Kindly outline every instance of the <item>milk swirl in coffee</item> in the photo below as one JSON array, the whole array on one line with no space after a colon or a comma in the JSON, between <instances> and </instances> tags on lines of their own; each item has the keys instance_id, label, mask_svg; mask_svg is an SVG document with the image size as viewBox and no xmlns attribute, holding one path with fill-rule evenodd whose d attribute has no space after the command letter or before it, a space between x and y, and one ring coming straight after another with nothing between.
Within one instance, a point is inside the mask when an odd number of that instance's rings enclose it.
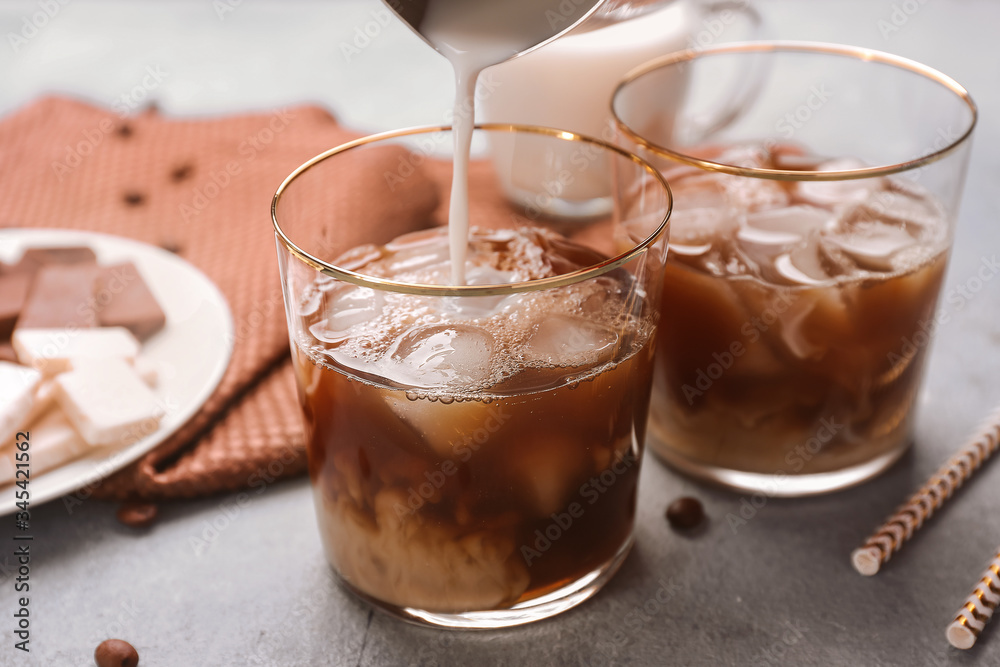
<instances>
[{"instance_id":1,"label":"milk swirl in coffee","mask_svg":"<svg viewBox=\"0 0 1000 667\"><path fill-rule=\"evenodd\" d=\"M660 329L653 392L650 447L678 466L693 464L760 474L804 475L835 472L896 451L910 432L913 405L925 363L937 296L945 271L949 239L947 216L941 204L914 180L901 176L835 181L779 181L714 173L684 165L664 171L676 198L662 308L670 323ZM691 152L723 164L770 169L844 171L866 166L854 158L825 159L791 143L765 147L751 145L705 146Z\"/></svg>"}]
</instances>

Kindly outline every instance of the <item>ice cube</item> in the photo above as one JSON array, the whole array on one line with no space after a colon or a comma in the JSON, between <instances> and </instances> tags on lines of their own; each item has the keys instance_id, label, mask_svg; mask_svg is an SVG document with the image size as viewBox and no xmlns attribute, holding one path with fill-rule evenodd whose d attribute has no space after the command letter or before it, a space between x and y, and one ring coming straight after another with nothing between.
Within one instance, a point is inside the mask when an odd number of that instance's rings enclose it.
<instances>
[{"instance_id":1,"label":"ice cube","mask_svg":"<svg viewBox=\"0 0 1000 667\"><path fill-rule=\"evenodd\" d=\"M797 198L814 205L832 207L854 203L864 202L875 191L883 187L884 178L880 177L831 181L801 181L796 184L795 193ZM830 172L858 170L868 166L859 160L851 158L838 158L818 164L815 170Z\"/></svg>"},{"instance_id":2,"label":"ice cube","mask_svg":"<svg viewBox=\"0 0 1000 667\"><path fill-rule=\"evenodd\" d=\"M912 236L900 227L875 222L853 234L829 236L829 240L841 249L862 268L877 271L891 271L895 268L893 259L903 250L913 246L917 243Z\"/></svg>"},{"instance_id":3,"label":"ice cube","mask_svg":"<svg viewBox=\"0 0 1000 667\"><path fill-rule=\"evenodd\" d=\"M326 293L331 291L345 284L333 278L325 275L319 275L304 290L297 303L297 313L302 317L309 317L316 314L323 305Z\"/></svg>"},{"instance_id":4,"label":"ice cube","mask_svg":"<svg viewBox=\"0 0 1000 667\"><path fill-rule=\"evenodd\" d=\"M818 156L807 154L800 154L789 152L782 152L774 155L773 161L775 168L783 170L800 171L812 171L816 170L824 160Z\"/></svg>"},{"instance_id":5,"label":"ice cube","mask_svg":"<svg viewBox=\"0 0 1000 667\"><path fill-rule=\"evenodd\" d=\"M685 164L671 164L661 169L661 175L669 183L672 190L677 187L682 187L681 181L687 178L702 176L706 173L702 169Z\"/></svg>"},{"instance_id":6,"label":"ice cube","mask_svg":"<svg viewBox=\"0 0 1000 667\"><path fill-rule=\"evenodd\" d=\"M843 286L829 285L828 286L798 290L794 294L794 300L780 317L781 339L786 347L796 358L816 360L823 358L832 345L842 345L854 335L853 319L843 295Z\"/></svg>"},{"instance_id":7,"label":"ice cube","mask_svg":"<svg viewBox=\"0 0 1000 667\"><path fill-rule=\"evenodd\" d=\"M504 473L509 478L512 488L517 489L517 496L527 503L538 516L546 517L556 512L563 511L576 494L581 484L589 474L596 472L592 456L588 455L588 448L568 433L554 431L550 432L539 432L526 441L522 441L519 448L503 461Z\"/></svg>"},{"instance_id":8,"label":"ice cube","mask_svg":"<svg viewBox=\"0 0 1000 667\"><path fill-rule=\"evenodd\" d=\"M473 434L487 434L491 437L506 423L507 415L500 406L473 400L453 401L449 403L423 398L411 400L395 391L385 393L384 399L389 408L422 437L438 456L452 458L464 451L462 447Z\"/></svg>"},{"instance_id":9,"label":"ice cube","mask_svg":"<svg viewBox=\"0 0 1000 667\"><path fill-rule=\"evenodd\" d=\"M743 245L750 246L758 246L770 248L788 246L799 242L803 240L803 235L789 231L780 231L770 230L748 225L741 227L737 234L737 238Z\"/></svg>"},{"instance_id":10,"label":"ice cube","mask_svg":"<svg viewBox=\"0 0 1000 667\"><path fill-rule=\"evenodd\" d=\"M716 246L724 245L726 241L737 228L741 219L741 213L726 202L721 187L716 179L704 177L693 177L689 179L691 184L675 193L675 205L671 215L670 251L688 257L700 257L709 255Z\"/></svg>"},{"instance_id":11,"label":"ice cube","mask_svg":"<svg viewBox=\"0 0 1000 667\"><path fill-rule=\"evenodd\" d=\"M684 244L671 242L669 246L671 253L687 257L702 257L706 255L711 251L713 247L711 243L699 244Z\"/></svg>"},{"instance_id":12,"label":"ice cube","mask_svg":"<svg viewBox=\"0 0 1000 667\"><path fill-rule=\"evenodd\" d=\"M791 252L795 247L805 243L810 236L817 233L830 218L829 211L811 206L792 206L750 213L736 235L738 249L742 252L747 261L766 273L766 268L774 264L777 256Z\"/></svg>"},{"instance_id":13,"label":"ice cube","mask_svg":"<svg viewBox=\"0 0 1000 667\"><path fill-rule=\"evenodd\" d=\"M671 215L670 252L685 257L695 259L706 269L718 273L725 273L732 254L731 240L746 213L730 202L720 178L714 175L701 175L687 178L675 190L675 205Z\"/></svg>"},{"instance_id":14,"label":"ice cube","mask_svg":"<svg viewBox=\"0 0 1000 667\"><path fill-rule=\"evenodd\" d=\"M779 277L792 284L809 286L827 283L832 277L825 267L819 251L818 237L812 237L804 246L778 256L773 263Z\"/></svg>"},{"instance_id":15,"label":"ice cube","mask_svg":"<svg viewBox=\"0 0 1000 667\"><path fill-rule=\"evenodd\" d=\"M785 243L798 241L823 228L832 216L824 209L806 205L799 205L754 212L747 215L745 224L739 232L751 231L757 235L754 240L766 243ZM769 241L765 235L772 235ZM794 240L788 239L794 236Z\"/></svg>"},{"instance_id":16,"label":"ice cube","mask_svg":"<svg viewBox=\"0 0 1000 667\"><path fill-rule=\"evenodd\" d=\"M727 238L737 226L739 218L735 212L724 208L678 209L672 216L670 239L669 244L670 252L689 257L700 257L708 255L716 246L724 246Z\"/></svg>"},{"instance_id":17,"label":"ice cube","mask_svg":"<svg viewBox=\"0 0 1000 667\"><path fill-rule=\"evenodd\" d=\"M385 250L391 253L403 252L417 248L431 246L436 246L444 244L447 249L448 238L445 232L444 228L433 228L413 232L402 235L385 244Z\"/></svg>"},{"instance_id":18,"label":"ice cube","mask_svg":"<svg viewBox=\"0 0 1000 667\"><path fill-rule=\"evenodd\" d=\"M350 285L341 285L336 290L326 294L325 303L326 316L309 327L310 333L318 340L329 343L342 343L354 328L377 317L382 312L384 304L384 295L379 291L369 288Z\"/></svg>"},{"instance_id":19,"label":"ice cube","mask_svg":"<svg viewBox=\"0 0 1000 667\"><path fill-rule=\"evenodd\" d=\"M725 176L722 181L726 197L730 205L744 211L754 211L787 206L789 202L789 196L785 188L780 184L771 180L738 176Z\"/></svg>"},{"instance_id":20,"label":"ice cube","mask_svg":"<svg viewBox=\"0 0 1000 667\"><path fill-rule=\"evenodd\" d=\"M338 494L343 494L350 498L358 508L373 507L372 488L374 484L368 483L362 474L358 461L357 455L349 449L339 449L327 454L330 458L330 462L326 464L325 470L329 470L327 481L333 491Z\"/></svg>"},{"instance_id":21,"label":"ice cube","mask_svg":"<svg viewBox=\"0 0 1000 667\"><path fill-rule=\"evenodd\" d=\"M871 198L858 207L854 215L862 220L877 221L903 229L917 239L928 240L942 238L947 229L946 216L940 205L915 185L900 179L886 179L887 189L873 194Z\"/></svg>"},{"instance_id":22,"label":"ice cube","mask_svg":"<svg viewBox=\"0 0 1000 667\"><path fill-rule=\"evenodd\" d=\"M366 244L351 249L336 258L332 263L333 265L348 271L355 271L379 259L382 255L382 251L376 246L372 244Z\"/></svg>"},{"instance_id":23,"label":"ice cube","mask_svg":"<svg viewBox=\"0 0 1000 667\"><path fill-rule=\"evenodd\" d=\"M314 283L305 288L296 305L296 312L301 317L308 317L314 315L319 309L322 303L323 298L323 294Z\"/></svg>"},{"instance_id":24,"label":"ice cube","mask_svg":"<svg viewBox=\"0 0 1000 667\"><path fill-rule=\"evenodd\" d=\"M445 298L445 305L448 312L467 317L478 317L487 316L497 311L508 297L507 294L481 297L467 297ZM510 284L514 279L513 272L497 270L489 266L478 266L468 265L466 272L466 284L474 286Z\"/></svg>"},{"instance_id":25,"label":"ice cube","mask_svg":"<svg viewBox=\"0 0 1000 667\"><path fill-rule=\"evenodd\" d=\"M812 337L807 322L813 310L811 302L803 302L791 308L782 320L781 338L788 350L796 357L802 359L816 359L821 357L826 350L826 346L818 344Z\"/></svg>"},{"instance_id":26,"label":"ice cube","mask_svg":"<svg viewBox=\"0 0 1000 667\"><path fill-rule=\"evenodd\" d=\"M735 145L726 147L716 155L710 158L713 162L739 167L756 169L770 167L771 157L770 152L761 145Z\"/></svg>"},{"instance_id":27,"label":"ice cube","mask_svg":"<svg viewBox=\"0 0 1000 667\"><path fill-rule=\"evenodd\" d=\"M586 268L605 261L608 257L591 248L557 236L551 236L544 239L543 247L544 255L553 275L561 275ZM651 219L657 219L657 224L663 219L653 215ZM646 215L646 221L650 220L651 216ZM642 224L640 221L632 220L637 224ZM655 227L650 228L650 234Z\"/></svg>"},{"instance_id":28,"label":"ice cube","mask_svg":"<svg viewBox=\"0 0 1000 667\"><path fill-rule=\"evenodd\" d=\"M716 208L722 207L725 190L721 180L722 176L702 172L697 175L689 176L680 181L671 183L674 202L674 210L683 209Z\"/></svg>"},{"instance_id":29,"label":"ice cube","mask_svg":"<svg viewBox=\"0 0 1000 667\"><path fill-rule=\"evenodd\" d=\"M681 205L693 208L698 206L717 207L729 206L744 211L763 209L787 205L788 195L783 185L770 180L718 173L703 173L699 176L687 176L678 182L668 180L674 193L675 201ZM710 158L714 162L745 168L767 168L771 166L769 153L758 146L738 146L729 148Z\"/></svg>"},{"instance_id":30,"label":"ice cube","mask_svg":"<svg viewBox=\"0 0 1000 667\"><path fill-rule=\"evenodd\" d=\"M864 274L864 270L835 242L831 238L821 235L818 240L820 262L826 273L832 277L845 276L860 276Z\"/></svg>"},{"instance_id":31,"label":"ice cube","mask_svg":"<svg viewBox=\"0 0 1000 667\"><path fill-rule=\"evenodd\" d=\"M558 366L595 366L610 359L616 348L619 336L614 330L600 323L568 315L554 315L547 318L537 325L533 333L524 345L523 354L526 361Z\"/></svg>"},{"instance_id":32,"label":"ice cube","mask_svg":"<svg viewBox=\"0 0 1000 667\"><path fill-rule=\"evenodd\" d=\"M443 264L448 262L450 254L447 236L442 234L439 230L426 230L405 235L386 245L386 249L391 253L387 259L386 264L390 275L394 276L407 272Z\"/></svg>"},{"instance_id":33,"label":"ice cube","mask_svg":"<svg viewBox=\"0 0 1000 667\"><path fill-rule=\"evenodd\" d=\"M496 346L493 336L484 329L470 325L454 323L412 327L394 343L381 369L387 378L407 386L418 388L472 390L483 386L490 379L492 357Z\"/></svg>"}]
</instances>

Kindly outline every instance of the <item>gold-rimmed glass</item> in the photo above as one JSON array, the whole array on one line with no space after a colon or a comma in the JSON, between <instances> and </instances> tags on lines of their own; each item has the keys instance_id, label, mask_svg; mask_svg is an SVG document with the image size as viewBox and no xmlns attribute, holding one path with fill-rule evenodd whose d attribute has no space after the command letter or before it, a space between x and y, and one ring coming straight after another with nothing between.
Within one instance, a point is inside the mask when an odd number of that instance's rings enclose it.
<instances>
[{"instance_id":1,"label":"gold-rimmed glass","mask_svg":"<svg viewBox=\"0 0 1000 667\"><path fill-rule=\"evenodd\" d=\"M516 625L556 614L590 597L613 575L632 545L637 483L644 438L671 199L660 173L632 154L604 142L548 128L489 125L475 130L478 166L469 191L472 227L488 219L490 228L474 234L475 242L500 244L518 229L542 230L554 247L572 248L573 262L536 279L459 286L397 281L342 261L351 244L370 243L377 257L390 238L385 206L338 207L337 181L347 164L378 164L361 158L391 146L406 148L407 179L447 172L452 142L447 126L402 130L363 138L323 153L296 170L277 190L272 209L292 350L307 429L310 473L320 532L328 560L344 585L376 606L411 621L445 627L480 628ZM376 354L358 354L375 318L419 311L423 316ZM400 348L433 330L435 351L444 355L431 374L415 379ZM462 347L489 350L488 373L473 376L464 365L481 363L472 356L450 367L451 353ZM404 196L396 178L369 180L373 205ZM511 181L506 173L522 150L538 157L538 168ZM590 211L592 215L553 217L552 210ZM517 182L517 192L504 192L504 183ZM363 232L346 235L335 233L348 227ZM502 337L493 327L520 334Z\"/></svg>"},{"instance_id":2,"label":"gold-rimmed glass","mask_svg":"<svg viewBox=\"0 0 1000 667\"><path fill-rule=\"evenodd\" d=\"M674 53L631 72L615 91L612 107L622 144L659 168L673 188L675 203L664 297L665 326L661 330L651 410L649 447L670 465L692 475L735 488L782 496L823 493L866 480L892 465L911 443L915 403L937 319L935 308L953 236L977 112L968 92L952 79L924 65L889 54L850 46L791 42L759 42Z\"/></svg>"}]
</instances>

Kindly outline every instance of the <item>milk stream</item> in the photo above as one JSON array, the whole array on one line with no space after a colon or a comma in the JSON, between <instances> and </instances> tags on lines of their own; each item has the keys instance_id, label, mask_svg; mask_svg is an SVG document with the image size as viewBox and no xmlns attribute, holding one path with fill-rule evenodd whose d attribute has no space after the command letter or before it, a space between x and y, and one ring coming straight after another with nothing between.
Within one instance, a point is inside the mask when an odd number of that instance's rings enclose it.
<instances>
[{"instance_id":1,"label":"milk stream","mask_svg":"<svg viewBox=\"0 0 1000 667\"><path fill-rule=\"evenodd\" d=\"M465 267L469 225L468 175L475 115L475 87L480 72L487 67L503 62L568 30L588 15L603 0L433 0L387 0L387 4L413 29L450 61L455 73L456 89L453 126L454 148L454 166L449 213L451 280L454 285L466 284Z\"/></svg>"}]
</instances>

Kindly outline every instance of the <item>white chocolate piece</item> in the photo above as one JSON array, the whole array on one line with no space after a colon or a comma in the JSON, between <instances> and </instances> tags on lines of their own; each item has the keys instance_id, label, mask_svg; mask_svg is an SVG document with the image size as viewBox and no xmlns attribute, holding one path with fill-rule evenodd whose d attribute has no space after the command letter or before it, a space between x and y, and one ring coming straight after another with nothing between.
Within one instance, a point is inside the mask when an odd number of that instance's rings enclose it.
<instances>
[{"instance_id":1,"label":"white chocolate piece","mask_svg":"<svg viewBox=\"0 0 1000 667\"><path fill-rule=\"evenodd\" d=\"M46 414L55 404L55 382L51 379L42 379L36 388L34 396L34 402L31 408L28 412L22 423L22 429L31 427L35 422Z\"/></svg>"},{"instance_id":2,"label":"white chocolate piece","mask_svg":"<svg viewBox=\"0 0 1000 667\"><path fill-rule=\"evenodd\" d=\"M159 365L155 362L141 356L134 358L133 367L136 372L149 388L154 388L157 386L159 379Z\"/></svg>"},{"instance_id":3,"label":"white chocolate piece","mask_svg":"<svg viewBox=\"0 0 1000 667\"><path fill-rule=\"evenodd\" d=\"M74 359L74 370L56 377L56 398L70 421L87 443L93 446L131 444L145 437L157 429L162 414L155 396L131 366L123 359Z\"/></svg>"},{"instance_id":4,"label":"white chocolate piece","mask_svg":"<svg viewBox=\"0 0 1000 667\"><path fill-rule=\"evenodd\" d=\"M7 445L18 429L24 422L33 406L35 390L41 379L41 375L37 370L5 361L0 361L0 447Z\"/></svg>"},{"instance_id":5,"label":"white chocolate piece","mask_svg":"<svg viewBox=\"0 0 1000 667\"><path fill-rule=\"evenodd\" d=\"M30 470L33 477L77 458L92 450L84 441L72 426L60 410L52 410L31 426L29 440ZM0 462L0 486L14 481L14 457L17 450L14 446L4 450Z\"/></svg>"},{"instance_id":6,"label":"white chocolate piece","mask_svg":"<svg viewBox=\"0 0 1000 667\"><path fill-rule=\"evenodd\" d=\"M16 329L12 339L12 344L20 362L35 368L48 377L71 370L73 359L96 358L101 359L118 358L133 362L139 351L141 343L124 327L86 329Z\"/></svg>"}]
</instances>

